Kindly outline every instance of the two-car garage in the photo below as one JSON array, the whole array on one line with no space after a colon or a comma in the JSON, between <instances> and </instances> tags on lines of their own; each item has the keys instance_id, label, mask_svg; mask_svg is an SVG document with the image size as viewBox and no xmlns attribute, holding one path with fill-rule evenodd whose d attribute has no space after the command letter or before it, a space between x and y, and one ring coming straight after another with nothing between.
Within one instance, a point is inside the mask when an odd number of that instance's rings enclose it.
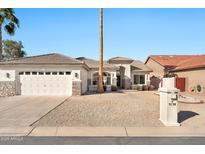
<instances>
[{"instance_id":1,"label":"two-car garage","mask_svg":"<svg viewBox=\"0 0 205 154\"><path fill-rule=\"evenodd\" d=\"M71 72L57 71L53 71L55 72L19 72L20 80L21 91L21 95L70 95L68 96L72 95L72 81Z\"/></svg>"},{"instance_id":2,"label":"two-car garage","mask_svg":"<svg viewBox=\"0 0 205 154\"><path fill-rule=\"evenodd\" d=\"M81 61L64 55L53 53L54 54L49 54L33 56L3 61L0 61L0 96L28 95L42 96L43 95L64 95L68 96L75 95L80 95L87 91L87 72L89 68L85 63Z\"/></svg>"}]
</instances>

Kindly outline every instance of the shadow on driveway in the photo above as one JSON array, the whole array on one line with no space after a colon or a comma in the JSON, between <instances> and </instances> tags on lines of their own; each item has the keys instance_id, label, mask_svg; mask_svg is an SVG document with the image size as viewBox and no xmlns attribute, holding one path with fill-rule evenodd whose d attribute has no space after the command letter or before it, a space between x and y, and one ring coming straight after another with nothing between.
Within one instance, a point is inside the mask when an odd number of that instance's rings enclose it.
<instances>
[{"instance_id":1,"label":"shadow on driveway","mask_svg":"<svg viewBox=\"0 0 205 154\"><path fill-rule=\"evenodd\" d=\"M180 111L178 114L178 122L180 123L184 121L197 115L200 115L198 113L190 111Z\"/></svg>"}]
</instances>

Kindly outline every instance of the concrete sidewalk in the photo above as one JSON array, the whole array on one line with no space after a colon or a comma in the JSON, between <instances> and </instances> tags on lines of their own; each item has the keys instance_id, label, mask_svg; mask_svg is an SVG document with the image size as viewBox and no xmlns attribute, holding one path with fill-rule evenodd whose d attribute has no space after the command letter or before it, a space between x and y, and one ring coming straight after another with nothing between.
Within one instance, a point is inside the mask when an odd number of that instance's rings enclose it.
<instances>
[{"instance_id":1,"label":"concrete sidewalk","mask_svg":"<svg viewBox=\"0 0 205 154\"><path fill-rule=\"evenodd\" d=\"M205 137L205 128L201 128L181 127L0 127L0 136L57 136L78 137Z\"/></svg>"}]
</instances>

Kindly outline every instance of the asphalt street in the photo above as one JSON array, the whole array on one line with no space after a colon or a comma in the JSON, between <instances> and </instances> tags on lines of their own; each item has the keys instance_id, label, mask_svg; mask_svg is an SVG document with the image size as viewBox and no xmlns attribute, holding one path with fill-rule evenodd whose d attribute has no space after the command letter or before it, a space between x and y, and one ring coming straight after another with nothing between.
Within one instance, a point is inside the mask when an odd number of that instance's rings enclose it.
<instances>
[{"instance_id":1,"label":"asphalt street","mask_svg":"<svg viewBox=\"0 0 205 154\"><path fill-rule=\"evenodd\" d=\"M5 137L0 137L0 144L3 145L205 145L205 137L33 137L29 136L23 137L14 137L8 136L10 137L3 136Z\"/></svg>"}]
</instances>

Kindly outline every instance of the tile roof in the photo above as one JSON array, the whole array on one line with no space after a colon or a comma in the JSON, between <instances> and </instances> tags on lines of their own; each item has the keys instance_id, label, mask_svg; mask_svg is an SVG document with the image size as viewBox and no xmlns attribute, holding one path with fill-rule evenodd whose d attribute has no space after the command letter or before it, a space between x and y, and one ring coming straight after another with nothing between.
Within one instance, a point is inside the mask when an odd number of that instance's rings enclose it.
<instances>
[{"instance_id":1,"label":"tile roof","mask_svg":"<svg viewBox=\"0 0 205 154\"><path fill-rule=\"evenodd\" d=\"M98 68L98 66L99 62L96 60L84 57L79 57L75 59L80 60L85 62L85 65L86 63L88 67L91 68ZM119 68L115 66L111 64L110 65L107 61L103 61L103 67L106 68L112 68L117 69Z\"/></svg>"},{"instance_id":2,"label":"tile roof","mask_svg":"<svg viewBox=\"0 0 205 154\"><path fill-rule=\"evenodd\" d=\"M84 65L87 69L92 68L90 69L94 68L94 69L98 68L98 61L93 59L85 58L86 57L73 58L63 55L56 53L52 53L50 54L46 54L42 55L25 57L21 58L6 60L4 60L0 61L0 65L19 65L17 64L24 65L41 65L39 64L54 65L64 64L73 65L79 65L77 64ZM140 61L138 61L123 57L117 57L115 58L111 58L117 61L117 58L119 62L120 61L126 60L124 61L130 60L130 62L129 64L135 68L132 68L136 71L152 71L150 68L145 65ZM117 70L120 68L114 64L109 63L109 61L104 61L103 63L103 67L107 69L112 69Z\"/></svg>"},{"instance_id":3,"label":"tile roof","mask_svg":"<svg viewBox=\"0 0 205 154\"><path fill-rule=\"evenodd\" d=\"M140 71L151 72L152 70L143 63L141 61L135 60L131 60L133 61L129 64L134 67L134 71ZM83 57L79 57L75 59L81 60L85 62L89 68L98 68L98 61L96 61L96 60ZM103 61L103 66L104 68L108 68L119 69L119 67L118 67L114 64L109 63L109 59L108 61ZM126 60L129 58L124 58L124 60Z\"/></svg>"},{"instance_id":4,"label":"tile roof","mask_svg":"<svg viewBox=\"0 0 205 154\"><path fill-rule=\"evenodd\" d=\"M0 61L0 65L11 64L31 64L29 65L36 64L83 64L83 62L67 56L56 53L52 53L50 54L40 55L36 56L32 56L20 58L15 59L7 60Z\"/></svg>"},{"instance_id":5,"label":"tile roof","mask_svg":"<svg viewBox=\"0 0 205 154\"><path fill-rule=\"evenodd\" d=\"M149 58L150 58L157 62L161 65L165 67L168 66L177 66L180 62L188 59L193 57L194 56L196 55L150 55Z\"/></svg>"},{"instance_id":6,"label":"tile roof","mask_svg":"<svg viewBox=\"0 0 205 154\"><path fill-rule=\"evenodd\" d=\"M109 61L113 60L120 61L127 60L128 61L132 61L134 60L129 58L123 57L115 57L108 60Z\"/></svg>"},{"instance_id":7,"label":"tile roof","mask_svg":"<svg viewBox=\"0 0 205 154\"><path fill-rule=\"evenodd\" d=\"M205 55L198 55L200 56L195 56L187 60L183 61L180 63L178 65L174 70L176 71L177 70L182 70L189 69L198 68L205 67Z\"/></svg>"},{"instance_id":8,"label":"tile roof","mask_svg":"<svg viewBox=\"0 0 205 154\"><path fill-rule=\"evenodd\" d=\"M142 62L138 60L134 60L131 64L131 66L133 66L140 69L139 71L143 71L150 72L153 70L147 66Z\"/></svg>"},{"instance_id":9,"label":"tile roof","mask_svg":"<svg viewBox=\"0 0 205 154\"><path fill-rule=\"evenodd\" d=\"M205 55L150 55L146 61L145 63L145 65L150 57L152 59L161 65L166 68L169 68L173 70L181 70L185 69L196 68L205 66Z\"/></svg>"}]
</instances>

